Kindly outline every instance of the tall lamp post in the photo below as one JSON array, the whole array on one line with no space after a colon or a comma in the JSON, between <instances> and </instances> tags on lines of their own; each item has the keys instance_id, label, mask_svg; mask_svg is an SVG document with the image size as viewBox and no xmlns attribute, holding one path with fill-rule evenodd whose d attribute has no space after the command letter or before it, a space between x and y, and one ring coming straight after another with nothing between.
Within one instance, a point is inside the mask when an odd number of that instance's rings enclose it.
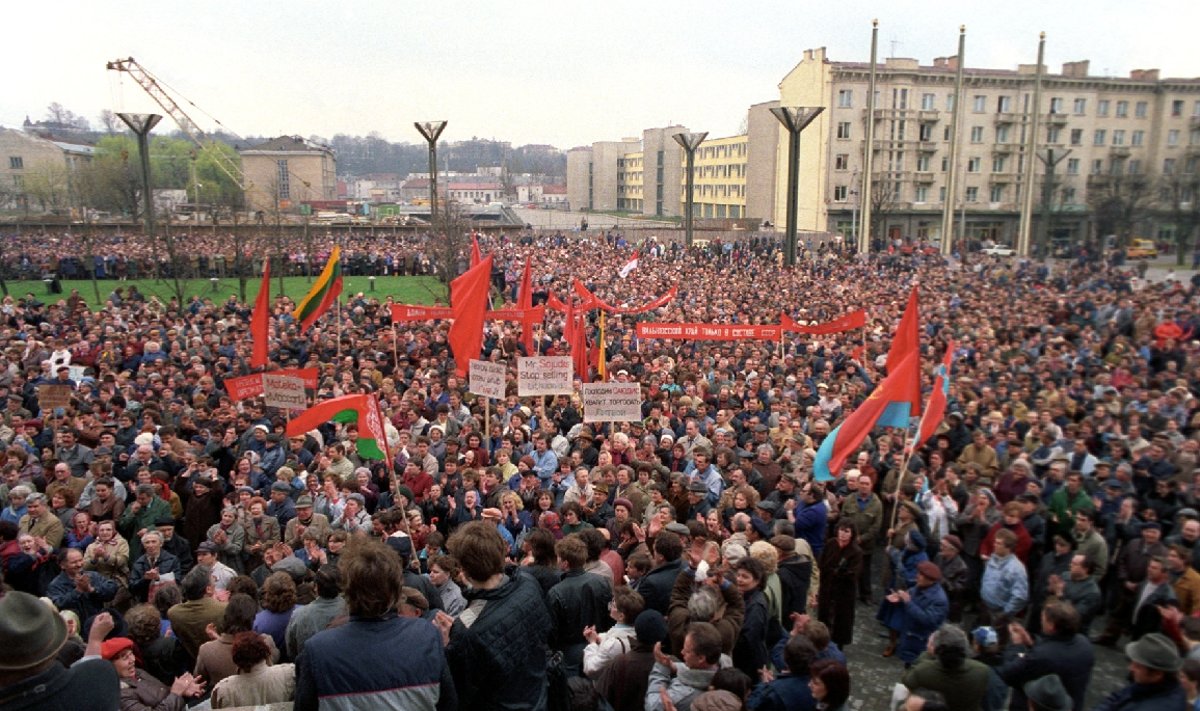
<instances>
[{"instance_id":1,"label":"tall lamp post","mask_svg":"<svg viewBox=\"0 0 1200 711\"><path fill-rule=\"evenodd\" d=\"M706 138L708 132L681 132L672 135L673 139L682 147L686 155L686 168L687 172L686 181L685 206L685 244L689 248L693 245L694 192L694 159L696 150Z\"/></svg>"},{"instance_id":2,"label":"tall lamp post","mask_svg":"<svg viewBox=\"0 0 1200 711\"><path fill-rule=\"evenodd\" d=\"M136 136L137 140L142 171L144 222L146 235L151 241L154 237L154 221L148 141L148 134L163 116L156 114L117 113L116 115L125 123Z\"/></svg>"},{"instance_id":3,"label":"tall lamp post","mask_svg":"<svg viewBox=\"0 0 1200 711\"><path fill-rule=\"evenodd\" d=\"M769 109L789 133L788 168L788 191L786 207L786 262L789 267L796 264L799 166L800 134L824 109L824 107L777 107Z\"/></svg>"},{"instance_id":4,"label":"tall lamp post","mask_svg":"<svg viewBox=\"0 0 1200 711\"><path fill-rule=\"evenodd\" d=\"M428 143L430 183L430 225L436 224L437 212L437 169L436 146L438 139L446 126L448 121L433 121L429 122L415 122L414 125Z\"/></svg>"}]
</instances>

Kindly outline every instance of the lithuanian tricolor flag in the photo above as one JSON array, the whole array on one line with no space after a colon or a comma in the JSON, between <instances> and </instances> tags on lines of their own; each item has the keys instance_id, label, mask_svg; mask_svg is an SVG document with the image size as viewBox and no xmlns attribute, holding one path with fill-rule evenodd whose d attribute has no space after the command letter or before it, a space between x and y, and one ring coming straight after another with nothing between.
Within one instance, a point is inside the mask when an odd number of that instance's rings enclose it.
<instances>
[{"instance_id":1,"label":"lithuanian tricolor flag","mask_svg":"<svg viewBox=\"0 0 1200 711\"><path fill-rule=\"evenodd\" d=\"M335 303L342 290L342 282L340 262L340 246L335 246L323 270L309 292L300 302L293 313L293 317L300 322L301 334L305 331Z\"/></svg>"},{"instance_id":2,"label":"lithuanian tricolor flag","mask_svg":"<svg viewBox=\"0 0 1200 711\"><path fill-rule=\"evenodd\" d=\"M298 437L330 421L345 423L356 423L358 432L357 451L361 457L369 459L388 460L386 436L383 419L376 396L366 394L354 394L331 399L317 404L289 422L286 430L288 437Z\"/></svg>"}]
</instances>

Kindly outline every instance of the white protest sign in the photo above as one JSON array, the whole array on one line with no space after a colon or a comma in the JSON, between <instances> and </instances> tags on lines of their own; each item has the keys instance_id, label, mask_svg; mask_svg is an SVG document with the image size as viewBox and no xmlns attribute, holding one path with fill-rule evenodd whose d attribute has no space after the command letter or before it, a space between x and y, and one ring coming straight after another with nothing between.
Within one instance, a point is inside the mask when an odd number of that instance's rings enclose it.
<instances>
[{"instance_id":1,"label":"white protest sign","mask_svg":"<svg viewBox=\"0 0 1200 711\"><path fill-rule=\"evenodd\" d=\"M518 396L540 396L572 393L573 387L573 364L570 356L544 356L540 357L518 357Z\"/></svg>"},{"instance_id":2,"label":"white protest sign","mask_svg":"<svg viewBox=\"0 0 1200 711\"><path fill-rule=\"evenodd\" d=\"M504 364L471 359L469 363L469 382L468 391L474 394L496 399L504 399L507 369Z\"/></svg>"},{"instance_id":3,"label":"white protest sign","mask_svg":"<svg viewBox=\"0 0 1200 711\"><path fill-rule=\"evenodd\" d=\"M86 373L86 366L80 365L69 365L69 378L73 381L80 382Z\"/></svg>"},{"instance_id":4,"label":"white protest sign","mask_svg":"<svg viewBox=\"0 0 1200 711\"><path fill-rule=\"evenodd\" d=\"M302 410L307 408L307 400L303 378L263 373L263 390L266 406L292 410Z\"/></svg>"},{"instance_id":5,"label":"white protest sign","mask_svg":"<svg viewBox=\"0 0 1200 711\"><path fill-rule=\"evenodd\" d=\"M642 401L640 386L636 383L583 383L582 397L584 412L584 422L625 422L638 421L642 419L641 405Z\"/></svg>"}]
</instances>

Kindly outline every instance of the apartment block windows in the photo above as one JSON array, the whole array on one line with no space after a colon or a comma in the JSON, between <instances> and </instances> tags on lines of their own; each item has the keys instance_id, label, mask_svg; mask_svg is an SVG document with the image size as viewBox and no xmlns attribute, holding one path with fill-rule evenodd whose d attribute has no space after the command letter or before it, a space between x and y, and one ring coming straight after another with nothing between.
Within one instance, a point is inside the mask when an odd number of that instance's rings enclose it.
<instances>
[{"instance_id":1,"label":"apartment block windows","mask_svg":"<svg viewBox=\"0 0 1200 711\"><path fill-rule=\"evenodd\" d=\"M843 171L848 169L849 155L847 154L836 154L835 159L835 170Z\"/></svg>"},{"instance_id":2,"label":"apartment block windows","mask_svg":"<svg viewBox=\"0 0 1200 711\"><path fill-rule=\"evenodd\" d=\"M921 101L921 110L928 111L935 110L935 105L936 95L932 93L923 93Z\"/></svg>"},{"instance_id":3,"label":"apartment block windows","mask_svg":"<svg viewBox=\"0 0 1200 711\"><path fill-rule=\"evenodd\" d=\"M1172 175L1175 171L1176 163L1176 159L1168 158L1164 159L1162 171L1164 175Z\"/></svg>"},{"instance_id":4,"label":"apartment block windows","mask_svg":"<svg viewBox=\"0 0 1200 711\"><path fill-rule=\"evenodd\" d=\"M1113 139L1112 146L1123 146L1125 143L1125 131L1119 129L1113 131Z\"/></svg>"},{"instance_id":5,"label":"apartment block windows","mask_svg":"<svg viewBox=\"0 0 1200 711\"><path fill-rule=\"evenodd\" d=\"M1180 117L1183 115L1184 105L1184 100L1173 100L1171 107L1171 117Z\"/></svg>"},{"instance_id":6,"label":"apartment block windows","mask_svg":"<svg viewBox=\"0 0 1200 711\"><path fill-rule=\"evenodd\" d=\"M1070 142L1072 146L1078 146L1082 145L1083 129L1072 129L1070 135Z\"/></svg>"},{"instance_id":7,"label":"apartment block windows","mask_svg":"<svg viewBox=\"0 0 1200 711\"><path fill-rule=\"evenodd\" d=\"M1105 129L1099 129L1094 132L1094 138L1093 145L1098 146L1103 146L1106 144L1107 136Z\"/></svg>"},{"instance_id":8,"label":"apartment block windows","mask_svg":"<svg viewBox=\"0 0 1200 711\"><path fill-rule=\"evenodd\" d=\"M280 158L277 162L277 195L278 199L290 199L290 172L288 168L288 161Z\"/></svg>"},{"instance_id":9,"label":"apartment block windows","mask_svg":"<svg viewBox=\"0 0 1200 711\"><path fill-rule=\"evenodd\" d=\"M1106 99L1102 99L1097 101L1097 116L1103 117L1107 117L1109 114L1110 101Z\"/></svg>"},{"instance_id":10,"label":"apartment block windows","mask_svg":"<svg viewBox=\"0 0 1200 711\"><path fill-rule=\"evenodd\" d=\"M838 122L836 130L836 135L838 139L849 139L851 136L851 122Z\"/></svg>"},{"instance_id":11,"label":"apartment block windows","mask_svg":"<svg viewBox=\"0 0 1200 711\"><path fill-rule=\"evenodd\" d=\"M916 170L919 172L929 172L931 168L931 159L930 155L926 153L923 153L918 156L916 164Z\"/></svg>"},{"instance_id":12,"label":"apartment block windows","mask_svg":"<svg viewBox=\"0 0 1200 711\"><path fill-rule=\"evenodd\" d=\"M1135 105L1135 116L1138 118L1146 118L1148 115L1148 101L1138 101Z\"/></svg>"},{"instance_id":13,"label":"apartment block windows","mask_svg":"<svg viewBox=\"0 0 1200 711\"><path fill-rule=\"evenodd\" d=\"M1095 159L1092 161L1091 174L1094 175L1099 175L1103 174L1103 159Z\"/></svg>"},{"instance_id":14,"label":"apartment block windows","mask_svg":"<svg viewBox=\"0 0 1200 711\"><path fill-rule=\"evenodd\" d=\"M943 156L941 162L941 172L945 173L948 171L949 163L949 156Z\"/></svg>"},{"instance_id":15,"label":"apartment block windows","mask_svg":"<svg viewBox=\"0 0 1200 711\"><path fill-rule=\"evenodd\" d=\"M1001 173L1005 171L1007 160L1007 156L998 155L993 158L992 173Z\"/></svg>"},{"instance_id":16,"label":"apartment block windows","mask_svg":"<svg viewBox=\"0 0 1200 711\"><path fill-rule=\"evenodd\" d=\"M1010 142L1010 126L1006 124L996 127L996 135L995 142L998 144L1006 144Z\"/></svg>"},{"instance_id":17,"label":"apartment block windows","mask_svg":"<svg viewBox=\"0 0 1200 711\"><path fill-rule=\"evenodd\" d=\"M965 201L969 203L974 203L978 202L978 197L979 187L967 187L965 191Z\"/></svg>"},{"instance_id":18,"label":"apartment block windows","mask_svg":"<svg viewBox=\"0 0 1200 711\"><path fill-rule=\"evenodd\" d=\"M1128 115L1129 101L1121 100L1116 103L1115 117L1120 118L1126 118Z\"/></svg>"},{"instance_id":19,"label":"apartment block windows","mask_svg":"<svg viewBox=\"0 0 1200 711\"><path fill-rule=\"evenodd\" d=\"M953 111L955 106L955 93L948 93L946 100L946 111Z\"/></svg>"},{"instance_id":20,"label":"apartment block windows","mask_svg":"<svg viewBox=\"0 0 1200 711\"><path fill-rule=\"evenodd\" d=\"M1177 129L1170 129L1167 134L1167 146L1175 146L1179 145L1180 131Z\"/></svg>"},{"instance_id":21,"label":"apartment block windows","mask_svg":"<svg viewBox=\"0 0 1200 711\"><path fill-rule=\"evenodd\" d=\"M1052 97L1050 101L1050 106L1049 113L1054 114L1063 114L1063 99L1060 97Z\"/></svg>"},{"instance_id":22,"label":"apartment block windows","mask_svg":"<svg viewBox=\"0 0 1200 711\"><path fill-rule=\"evenodd\" d=\"M838 185L834 187L834 193L833 198L835 202L846 202L848 195L848 187L844 185Z\"/></svg>"},{"instance_id":23,"label":"apartment block windows","mask_svg":"<svg viewBox=\"0 0 1200 711\"><path fill-rule=\"evenodd\" d=\"M1078 175L1080 167L1080 159L1076 158L1069 158L1067 162L1067 175Z\"/></svg>"},{"instance_id":24,"label":"apartment block windows","mask_svg":"<svg viewBox=\"0 0 1200 711\"><path fill-rule=\"evenodd\" d=\"M972 126L970 134L970 139L971 143L982 143L984 138L984 130L982 126Z\"/></svg>"},{"instance_id":25,"label":"apartment block windows","mask_svg":"<svg viewBox=\"0 0 1200 711\"><path fill-rule=\"evenodd\" d=\"M23 156L10 156L10 169L17 170L23 169Z\"/></svg>"},{"instance_id":26,"label":"apartment block windows","mask_svg":"<svg viewBox=\"0 0 1200 711\"><path fill-rule=\"evenodd\" d=\"M980 172L981 166L981 157L970 157L967 162L967 172L972 173L976 173Z\"/></svg>"},{"instance_id":27,"label":"apartment block windows","mask_svg":"<svg viewBox=\"0 0 1200 711\"><path fill-rule=\"evenodd\" d=\"M934 124L930 123L921 123L919 126L919 130L918 137L920 141L925 142L934 140L932 139Z\"/></svg>"},{"instance_id":28,"label":"apartment block windows","mask_svg":"<svg viewBox=\"0 0 1200 711\"><path fill-rule=\"evenodd\" d=\"M919 185L915 187L914 196L914 202L919 203L924 203L928 202L928 186L924 185Z\"/></svg>"},{"instance_id":29,"label":"apartment block windows","mask_svg":"<svg viewBox=\"0 0 1200 711\"><path fill-rule=\"evenodd\" d=\"M1144 144L1145 130L1134 130L1131 135L1131 145L1136 146L1140 146Z\"/></svg>"},{"instance_id":30,"label":"apartment block windows","mask_svg":"<svg viewBox=\"0 0 1200 711\"><path fill-rule=\"evenodd\" d=\"M995 185L990 188L989 201L995 203L1003 202L1005 189L1004 185Z\"/></svg>"},{"instance_id":31,"label":"apartment block windows","mask_svg":"<svg viewBox=\"0 0 1200 711\"><path fill-rule=\"evenodd\" d=\"M1074 204L1076 200L1076 192L1075 188L1064 188L1062 192L1062 202L1066 204Z\"/></svg>"},{"instance_id":32,"label":"apartment block windows","mask_svg":"<svg viewBox=\"0 0 1200 711\"><path fill-rule=\"evenodd\" d=\"M1052 144L1057 144L1061 142L1061 127L1055 126L1047 126L1047 143Z\"/></svg>"},{"instance_id":33,"label":"apartment block windows","mask_svg":"<svg viewBox=\"0 0 1200 711\"><path fill-rule=\"evenodd\" d=\"M904 110L908 108L907 102L908 100L908 89L904 88L893 89L893 108L896 109Z\"/></svg>"},{"instance_id":34,"label":"apartment block windows","mask_svg":"<svg viewBox=\"0 0 1200 711\"><path fill-rule=\"evenodd\" d=\"M1084 98L1075 98L1073 104L1073 113L1078 116L1082 116L1086 114L1086 104L1087 100Z\"/></svg>"},{"instance_id":35,"label":"apartment block windows","mask_svg":"<svg viewBox=\"0 0 1200 711\"><path fill-rule=\"evenodd\" d=\"M997 102L997 113L1006 113L1011 112L1011 96L999 96Z\"/></svg>"},{"instance_id":36,"label":"apartment block windows","mask_svg":"<svg viewBox=\"0 0 1200 711\"><path fill-rule=\"evenodd\" d=\"M838 91L838 108L852 108L853 104L853 91L848 89L843 89Z\"/></svg>"},{"instance_id":37,"label":"apartment block windows","mask_svg":"<svg viewBox=\"0 0 1200 711\"><path fill-rule=\"evenodd\" d=\"M986 110L986 101L987 97L984 95L976 95L973 99L973 111L976 113L984 113Z\"/></svg>"}]
</instances>

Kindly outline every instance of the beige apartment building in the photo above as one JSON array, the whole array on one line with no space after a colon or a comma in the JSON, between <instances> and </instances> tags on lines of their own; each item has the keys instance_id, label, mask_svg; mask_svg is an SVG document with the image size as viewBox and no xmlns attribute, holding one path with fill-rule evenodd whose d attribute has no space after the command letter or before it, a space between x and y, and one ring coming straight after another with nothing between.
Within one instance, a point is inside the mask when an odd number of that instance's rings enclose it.
<instances>
[{"instance_id":1,"label":"beige apartment building","mask_svg":"<svg viewBox=\"0 0 1200 711\"><path fill-rule=\"evenodd\" d=\"M913 59L889 58L877 66L873 172L877 180L873 200L876 244L883 238L940 241L942 207L951 200L956 214L956 226L970 240L1015 245L1037 66L1023 65L1014 70L965 68L957 196L946 196L955 90L956 56L924 65ZM1087 61L1066 63L1058 73L1044 72L1036 150L1039 156L1059 159L1050 180L1049 208L1043 206L1046 168L1042 159L1034 158L1035 233L1044 210L1049 215L1051 236L1063 240L1084 238L1092 227L1087 193L1128 176L1152 178L1181 171L1196 172L1200 145L1200 79L1160 79L1158 70L1135 70L1126 78L1092 76ZM855 215L863 204L861 192L870 63L832 62L821 48L810 50L780 84L781 104L825 107L823 114L801 135L800 229L829 230L853 236ZM783 200L776 199L776 223L783 223ZM777 196L786 184L783 168L778 173ZM782 151L776 161L786 163Z\"/></svg>"},{"instance_id":2,"label":"beige apartment building","mask_svg":"<svg viewBox=\"0 0 1200 711\"><path fill-rule=\"evenodd\" d=\"M0 207L22 207L28 210L42 210L58 212L79 207L78 192L75 179L77 171L92 160L94 150L92 146L51 140L26 132L12 129L0 128Z\"/></svg>"},{"instance_id":3,"label":"beige apartment building","mask_svg":"<svg viewBox=\"0 0 1200 711\"><path fill-rule=\"evenodd\" d=\"M298 210L302 202L332 200L337 198L336 156L331 148L313 143L298 136L280 136L239 152L242 159L242 169L246 178L245 200L248 210L270 212L277 210L285 212Z\"/></svg>"}]
</instances>

